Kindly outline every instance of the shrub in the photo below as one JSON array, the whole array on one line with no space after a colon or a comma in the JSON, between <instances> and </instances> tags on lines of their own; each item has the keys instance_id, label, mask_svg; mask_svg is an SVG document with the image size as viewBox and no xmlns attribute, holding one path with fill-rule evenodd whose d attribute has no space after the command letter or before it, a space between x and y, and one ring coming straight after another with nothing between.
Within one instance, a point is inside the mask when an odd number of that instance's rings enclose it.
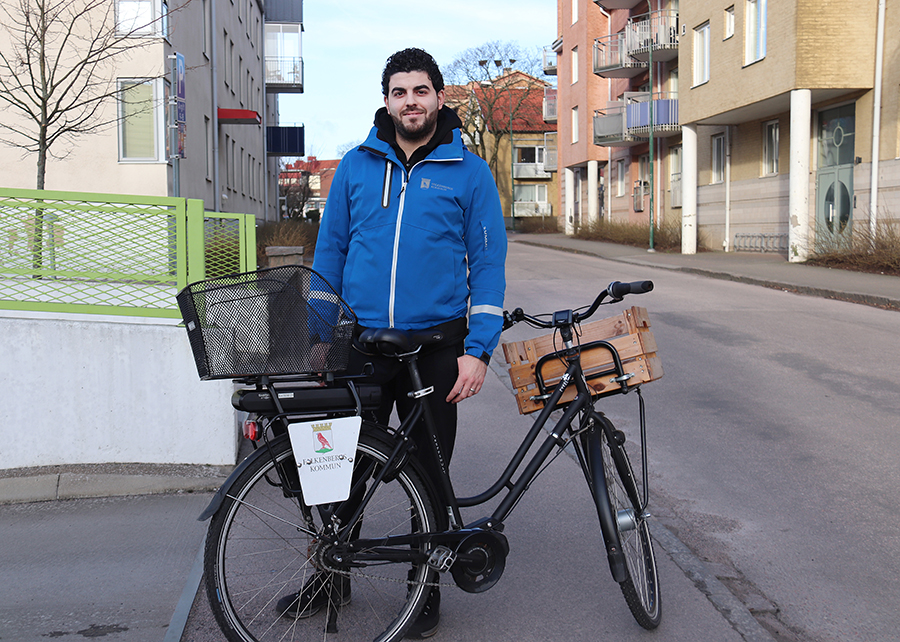
<instances>
[{"instance_id":1,"label":"shrub","mask_svg":"<svg viewBox=\"0 0 900 642\"><path fill-rule=\"evenodd\" d=\"M859 221L854 225L851 233L838 236L818 235L812 254L807 263L816 265L867 272L888 274L900 276L900 221L896 220L878 221L874 233L865 221Z\"/></svg>"},{"instance_id":2,"label":"shrub","mask_svg":"<svg viewBox=\"0 0 900 642\"><path fill-rule=\"evenodd\" d=\"M257 226L256 234L257 244L257 262L260 267L265 267L269 264L266 255L266 247L275 246L304 247L304 256L308 259L312 257L318 232L318 223L288 219L276 222L266 222Z\"/></svg>"},{"instance_id":3,"label":"shrub","mask_svg":"<svg viewBox=\"0 0 900 642\"><path fill-rule=\"evenodd\" d=\"M536 217L529 216L527 217L515 217L515 231L523 233L557 233L559 230L557 217L553 216L545 216Z\"/></svg>"},{"instance_id":4,"label":"shrub","mask_svg":"<svg viewBox=\"0 0 900 642\"><path fill-rule=\"evenodd\" d=\"M603 241L639 247L649 248L649 225L603 219L582 227L574 234L578 238L589 240ZM680 219L665 219L662 225L654 229L654 249L662 251L680 251L681 245L681 224Z\"/></svg>"}]
</instances>

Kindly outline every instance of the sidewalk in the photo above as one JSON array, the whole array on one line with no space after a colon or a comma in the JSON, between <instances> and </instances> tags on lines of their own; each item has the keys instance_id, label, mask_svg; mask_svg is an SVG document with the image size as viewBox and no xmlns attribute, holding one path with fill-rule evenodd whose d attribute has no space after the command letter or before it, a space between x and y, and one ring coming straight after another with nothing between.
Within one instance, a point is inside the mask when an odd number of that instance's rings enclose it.
<instances>
[{"instance_id":1,"label":"sidewalk","mask_svg":"<svg viewBox=\"0 0 900 642\"><path fill-rule=\"evenodd\" d=\"M182 635L199 582L197 558L207 525L195 519L228 471L201 467L111 465L92 467L56 467L38 470L0 471L0 538L4 543L0 563L9 576L0 592L0 638L9 642L77 634L87 637L102 635L110 641L139 642L188 640ZM637 248L573 239L560 235L510 235L511 242L594 255L610 260L737 281L812 295L900 310L900 278L791 264L782 255L710 252L689 256L648 252ZM655 523L654 536L667 555L666 568L680 567L680 573L666 570L667 580L678 586L695 623L746 640L772 640L745 608L673 535ZM681 623L671 610L665 640L679 639ZM513 581L495 597L516 600ZM471 608L459 595L459 613ZM535 508L538 518L553 498ZM517 550L540 550L540 541ZM491 383L504 398L508 391L499 389L499 378ZM460 639L467 639L468 629L459 629ZM456 639L449 626L443 637ZM518 434L519 426L510 426L510 435Z\"/></svg>"},{"instance_id":2,"label":"sidewalk","mask_svg":"<svg viewBox=\"0 0 900 642\"><path fill-rule=\"evenodd\" d=\"M709 277L730 280L805 294L892 309L900 311L900 277L873 274L791 263L783 255L740 252L706 252L690 255L650 252L644 249L609 243L575 239L561 234L520 234L510 233L509 241L597 256L605 259L652 267L693 273Z\"/></svg>"}]
</instances>

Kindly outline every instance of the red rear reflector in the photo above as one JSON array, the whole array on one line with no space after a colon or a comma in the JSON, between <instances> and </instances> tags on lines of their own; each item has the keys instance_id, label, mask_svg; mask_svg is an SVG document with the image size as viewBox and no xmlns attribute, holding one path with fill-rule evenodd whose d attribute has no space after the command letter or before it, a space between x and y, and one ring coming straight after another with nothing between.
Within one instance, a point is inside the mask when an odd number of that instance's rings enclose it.
<instances>
[{"instance_id":1,"label":"red rear reflector","mask_svg":"<svg viewBox=\"0 0 900 642\"><path fill-rule=\"evenodd\" d=\"M260 433L258 423L254 420L248 420L250 419L244 421L243 426L243 434L245 438L253 441L257 441L260 437Z\"/></svg>"}]
</instances>

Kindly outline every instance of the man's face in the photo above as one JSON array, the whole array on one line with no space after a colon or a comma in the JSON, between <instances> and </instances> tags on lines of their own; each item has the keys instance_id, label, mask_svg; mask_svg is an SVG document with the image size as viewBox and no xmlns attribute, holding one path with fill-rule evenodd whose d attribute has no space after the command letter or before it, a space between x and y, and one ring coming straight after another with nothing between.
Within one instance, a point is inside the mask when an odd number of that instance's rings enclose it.
<instances>
[{"instance_id":1,"label":"man's face","mask_svg":"<svg viewBox=\"0 0 900 642\"><path fill-rule=\"evenodd\" d=\"M444 104L444 90L436 92L427 73L419 71L397 73L391 76L389 83L389 92L385 100L385 105L395 125L397 136L411 142L427 142L435 131L438 112Z\"/></svg>"}]
</instances>

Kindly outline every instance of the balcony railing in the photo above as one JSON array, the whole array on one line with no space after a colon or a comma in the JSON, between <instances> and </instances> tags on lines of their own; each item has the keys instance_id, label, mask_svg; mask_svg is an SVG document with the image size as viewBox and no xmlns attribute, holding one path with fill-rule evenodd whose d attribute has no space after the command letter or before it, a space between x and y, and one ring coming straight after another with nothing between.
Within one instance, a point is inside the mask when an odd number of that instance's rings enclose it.
<instances>
[{"instance_id":1,"label":"balcony railing","mask_svg":"<svg viewBox=\"0 0 900 642\"><path fill-rule=\"evenodd\" d=\"M557 53L552 48L546 47L543 50L543 73L547 75L557 75Z\"/></svg>"},{"instance_id":2,"label":"balcony railing","mask_svg":"<svg viewBox=\"0 0 900 642\"><path fill-rule=\"evenodd\" d=\"M627 39L628 33L626 31L595 39L593 51L593 72L601 77L612 78L631 78L643 72L648 66L648 62L640 61L628 54Z\"/></svg>"},{"instance_id":3,"label":"balcony railing","mask_svg":"<svg viewBox=\"0 0 900 642\"><path fill-rule=\"evenodd\" d=\"M543 120L547 123L557 123L557 88L546 87L544 91L543 106Z\"/></svg>"},{"instance_id":4,"label":"balcony railing","mask_svg":"<svg viewBox=\"0 0 900 642\"><path fill-rule=\"evenodd\" d=\"M661 62L677 58L679 45L679 26L678 11L664 10L641 15L630 18L626 29L628 54L640 60L645 61L649 60L651 49L654 61Z\"/></svg>"},{"instance_id":5,"label":"balcony railing","mask_svg":"<svg viewBox=\"0 0 900 642\"><path fill-rule=\"evenodd\" d=\"M670 136L681 132L677 94L670 92L662 92L651 95L647 91L637 93L626 93L626 126L630 134L645 137L649 137L651 126L651 106L652 108L652 124L654 136Z\"/></svg>"},{"instance_id":6,"label":"balcony railing","mask_svg":"<svg viewBox=\"0 0 900 642\"><path fill-rule=\"evenodd\" d=\"M518 201L514 203L514 215L517 217L542 216L548 216L552 214L552 204L545 202L524 202Z\"/></svg>"},{"instance_id":7,"label":"balcony railing","mask_svg":"<svg viewBox=\"0 0 900 642\"><path fill-rule=\"evenodd\" d=\"M654 136L672 136L681 132L678 114L678 101L675 93L663 93L653 94L652 100L649 92L625 93L623 101L609 102L606 109L596 111L594 117L594 144L602 146L632 146L643 142L650 136L651 126L651 104L652 106L652 128Z\"/></svg>"},{"instance_id":8,"label":"balcony railing","mask_svg":"<svg viewBox=\"0 0 900 642\"><path fill-rule=\"evenodd\" d=\"M638 5L643 0L594 0L595 4L607 10L620 9L631 9Z\"/></svg>"},{"instance_id":9,"label":"balcony railing","mask_svg":"<svg viewBox=\"0 0 900 642\"><path fill-rule=\"evenodd\" d=\"M547 172L557 172L557 132L546 132L544 135L544 170Z\"/></svg>"},{"instance_id":10,"label":"balcony railing","mask_svg":"<svg viewBox=\"0 0 900 642\"><path fill-rule=\"evenodd\" d=\"M266 84L267 92L274 93L303 93L303 60L299 57L273 57L267 56L265 60L266 72Z\"/></svg>"},{"instance_id":11,"label":"balcony railing","mask_svg":"<svg viewBox=\"0 0 900 642\"><path fill-rule=\"evenodd\" d=\"M544 163L515 163L513 167L513 177L517 179L551 178L551 174L545 170Z\"/></svg>"}]
</instances>

